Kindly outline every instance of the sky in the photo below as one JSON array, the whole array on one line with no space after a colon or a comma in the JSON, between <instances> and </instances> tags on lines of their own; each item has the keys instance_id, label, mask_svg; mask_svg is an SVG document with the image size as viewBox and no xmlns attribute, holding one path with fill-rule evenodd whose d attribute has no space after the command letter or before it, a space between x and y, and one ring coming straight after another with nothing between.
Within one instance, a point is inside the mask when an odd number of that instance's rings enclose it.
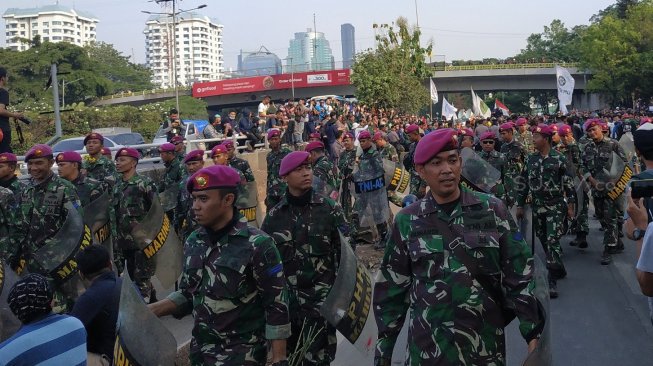
<instances>
[{"instance_id":1,"label":"sky","mask_svg":"<svg viewBox=\"0 0 653 366\"><path fill-rule=\"evenodd\" d=\"M256 51L263 45L283 59L287 57L289 41L297 33L313 27L313 14L315 14L317 32L323 32L330 43L336 62L342 61L340 24L351 23L355 28L356 52L363 51L374 46L374 33L372 25L392 22L399 16L405 16L411 24L418 21L424 42L430 39L434 41L433 61L492 58L505 58L515 55L526 46L526 39L532 33L539 33L554 19L561 19L567 27L589 23L589 17L616 1L612 0L549 0L545 2L530 0L500 0L491 2L476 0L445 1L441 0L352 0L308 1L280 0L276 2L253 0L178 0L178 7L184 10L207 4L200 12L218 20L224 27L223 37L225 69L236 69L239 50ZM109 43L137 63L145 63L145 38L143 31L148 15L140 11L165 11L166 9L150 0L59 0L60 4L88 12L98 17L97 40ZM55 4L56 0L0 0L0 14L13 7L24 8ZM0 48L6 44L3 31L0 35ZM0 28L4 30L4 20L0 20Z\"/></svg>"}]
</instances>

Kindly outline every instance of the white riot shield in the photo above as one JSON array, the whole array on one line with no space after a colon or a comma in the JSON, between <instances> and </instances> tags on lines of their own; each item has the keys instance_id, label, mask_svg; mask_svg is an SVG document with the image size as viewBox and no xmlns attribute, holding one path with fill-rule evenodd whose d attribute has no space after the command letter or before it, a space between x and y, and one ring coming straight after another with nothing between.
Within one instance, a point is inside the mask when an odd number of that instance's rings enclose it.
<instances>
[{"instance_id":1,"label":"white riot shield","mask_svg":"<svg viewBox=\"0 0 653 366\"><path fill-rule=\"evenodd\" d=\"M484 160L470 148L463 148L461 151L462 164L461 183L471 189L476 191L495 194L495 192L499 185L501 177L501 172Z\"/></svg>"},{"instance_id":2,"label":"white riot shield","mask_svg":"<svg viewBox=\"0 0 653 366\"><path fill-rule=\"evenodd\" d=\"M183 264L183 248L180 240L174 230L168 217L164 212L162 207L158 199L154 199L148 212L141 222L132 229L132 235L139 250L142 250L147 259L154 259L156 267L155 275L166 289L171 288L180 275Z\"/></svg>"},{"instance_id":3,"label":"white riot shield","mask_svg":"<svg viewBox=\"0 0 653 366\"><path fill-rule=\"evenodd\" d=\"M148 308L138 293L127 273L123 279L121 291L120 302L116 331L117 333L114 345L113 365L123 365L146 366L150 365L165 366L174 366L177 352L177 344L175 338L165 326Z\"/></svg>"},{"instance_id":4,"label":"white riot shield","mask_svg":"<svg viewBox=\"0 0 653 366\"><path fill-rule=\"evenodd\" d=\"M113 264L113 247L111 233L111 227L109 215L110 203L109 193L105 192L96 199L88 204L84 209L84 222L91 230L94 245L95 244L102 245L108 250L112 262Z\"/></svg>"},{"instance_id":5,"label":"white riot shield","mask_svg":"<svg viewBox=\"0 0 653 366\"><path fill-rule=\"evenodd\" d=\"M0 258L0 343L11 337L21 326L20 319L16 318L11 310L7 301L10 290L19 279L19 276Z\"/></svg>"},{"instance_id":6,"label":"white riot shield","mask_svg":"<svg viewBox=\"0 0 653 366\"><path fill-rule=\"evenodd\" d=\"M385 173L385 177L386 187L387 191L394 191L401 195L405 194L405 193L410 181L410 174L403 166L403 164L385 159L383 161L383 165Z\"/></svg>"},{"instance_id":7,"label":"white riot shield","mask_svg":"<svg viewBox=\"0 0 653 366\"><path fill-rule=\"evenodd\" d=\"M247 220L249 224L258 228L259 227L258 218L258 189L255 181L244 184L241 184L239 194L236 203L236 207Z\"/></svg>"},{"instance_id":8,"label":"white riot shield","mask_svg":"<svg viewBox=\"0 0 653 366\"><path fill-rule=\"evenodd\" d=\"M164 211L167 212L177 207L177 199L179 191L179 185L175 185L171 187L160 193L159 192L159 197L161 205Z\"/></svg>"},{"instance_id":9,"label":"white riot shield","mask_svg":"<svg viewBox=\"0 0 653 366\"><path fill-rule=\"evenodd\" d=\"M385 173L381 159L365 159L355 166L352 175L352 181L350 191L354 193L355 198L354 209L358 214L360 226L365 227L383 223L388 221L390 214L386 188Z\"/></svg>"},{"instance_id":10,"label":"white riot shield","mask_svg":"<svg viewBox=\"0 0 653 366\"><path fill-rule=\"evenodd\" d=\"M529 354L523 365L526 366L548 366L552 365L551 334L549 297L548 276L545 264L540 260L538 256L534 254L534 276L536 285L534 291L540 305L541 315L545 316L545 322L540 339L534 351Z\"/></svg>"},{"instance_id":11,"label":"white riot shield","mask_svg":"<svg viewBox=\"0 0 653 366\"><path fill-rule=\"evenodd\" d=\"M327 297L320 308L320 312L330 324L336 328L356 349L366 356L374 355L378 331L373 312L372 305L374 281L364 264L358 261L346 237L340 233L341 256L339 264L338 275Z\"/></svg>"},{"instance_id":12,"label":"white riot shield","mask_svg":"<svg viewBox=\"0 0 653 366\"><path fill-rule=\"evenodd\" d=\"M42 274L52 279L57 287L68 298L74 300L84 291L84 287L79 278L75 255L82 250L92 244L91 228L84 224L81 214L69 203L65 203L64 208L67 212L65 221L55 235L47 240L44 245L33 253L27 267L29 272Z\"/></svg>"}]
</instances>

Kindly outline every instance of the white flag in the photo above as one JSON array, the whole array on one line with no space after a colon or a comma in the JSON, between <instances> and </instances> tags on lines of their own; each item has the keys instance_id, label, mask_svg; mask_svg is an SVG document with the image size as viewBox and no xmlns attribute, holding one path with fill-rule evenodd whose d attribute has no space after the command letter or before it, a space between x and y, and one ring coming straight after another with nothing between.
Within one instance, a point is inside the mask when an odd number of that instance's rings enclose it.
<instances>
[{"instance_id":1,"label":"white flag","mask_svg":"<svg viewBox=\"0 0 653 366\"><path fill-rule=\"evenodd\" d=\"M439 99L436 87L431 77L430 82L430 91L432 103L438 103Z\"/></svg>"},{"instance_id":2,"label":"white flag","mask_svg":"<svg viewBox=\"0 0 653 366\"><path fill-rule=\"evenodd\" d=\"M446 117L447 120L451 119L451 118L456 116L457 109L447 101L445 97L443 97L442 108L442 116Z\"/></svg>"},{"instance_id":3,"label":"white flag","mask_svg":"<svg viewBox=\"0 0 653 366\"><path fill-rule=\"evenodd\" d=\"M472 110L474 115L481 115L480 105L478 96L475 93L473 89L474 88L471 88L472 106Z\"/></svg>"},{"instance_id":4,"label":"white flag","mask_svg":"<svg viewBox=\"0 0 653 366\"><path fill-rule=\"evenodd\" d=\"M572 104L572 99L575 81L567 69L556 65L556 73L558 94L558 98L560 111L564 114L568 113L566 106Z\"/></svg>"}]
</instances>

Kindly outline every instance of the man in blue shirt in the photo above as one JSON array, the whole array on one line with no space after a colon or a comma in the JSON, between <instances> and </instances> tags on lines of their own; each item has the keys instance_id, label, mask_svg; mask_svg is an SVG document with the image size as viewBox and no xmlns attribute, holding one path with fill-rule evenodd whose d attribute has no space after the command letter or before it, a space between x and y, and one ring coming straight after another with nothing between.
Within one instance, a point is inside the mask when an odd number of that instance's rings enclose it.
<instances>
[{"instance_id":1,"label":"man in blue shirt","mask_svg":"<svg viewBox=\"0 0 653 366\"><path fill-rule=\"evenodd\" d=\"M104 247L99 245L92 245L75 255L80 275L87 289L77 300L70 314L82 321L87 333L88 355L89 365L101 365L103 360L110 364L113 357L113 351L118 313L122 280L112 271L112 264L108 250Z\"/></svg>"},{"instance_id":2,"label":"man in blue shirt","mask_svg":"<svg viewBox=\"0 0 653 366\"><path fill-rule=\"evenodd\" d=\"M26 366L42 364L65 365L86 365L87 356L86 347L86 332L83 325L77 318L66 315L52 314L52 308L53 292L46 278L38 274L29 274L14 285L9 292L7 301L12 312L23 324L16 334L0 344L0 364L9 366L16 365Z\"/></svg>"}]
</instances>

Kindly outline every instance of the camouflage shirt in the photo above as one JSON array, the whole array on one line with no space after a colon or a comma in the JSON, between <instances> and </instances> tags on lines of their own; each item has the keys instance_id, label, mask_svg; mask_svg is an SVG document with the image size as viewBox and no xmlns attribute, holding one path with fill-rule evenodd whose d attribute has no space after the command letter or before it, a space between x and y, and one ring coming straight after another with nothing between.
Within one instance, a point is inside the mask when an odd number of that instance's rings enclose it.
<instances>
[{"instance_id":1,"label":"camouflage shirt","mask_svg":"<svg viewBox=\"0 0 653 366\"><path fill-rule=\"evenodd\" d=\"M523 132L524 133L517 131L515 134L514 139L521 144L525 153L528 154L534 152L534 146L532 133L528 130L527 130Z\"/></svg>"},{"instance_id":2,"label":"camouflage shirt","mask_svg":"<svg viewBox=\"0 0 653 366\"><path fill-rule=\"evenodd\" d=\"M547 156L543 156L538 152L529 155L521 179L525 183L519 193L517 201L517 206L523 206L529 193L532 195L532 201L535 206L542 207L558 204L563 201L565 196L571 199L575 194L573 183L573 177L568 173L566 157L552 148Z\"/></svg>"},{"instance_id":3,"label":"camouflage shirt","mask_svg":"<svg viewBox=\"0 0 653 366\"><path fill-rule=\"evenodd\" d=\"M127 181L120 179L113 188L112 203L116 217L116 242L117 248L122 250L137 249L136 244L132 236L132 229L141 222L148 212L156 195L156 188L153 182L147 177L136 174Z\"/></svg>"},{"instance_id":4,"label":"camouflage shirt","mask_svg":"<svg viewBox=\"0 0 653 366\"><path fill-rule=\"evenodd\" d=\"M506 160L505 155L495 150L489 152L483 151L478 152L479 156L480 156L501 173L502 179L505 171Z\"/></svg>"},{"instance_id":5,"label":"camouflage shirt","mask_svg":"<svg viewBox=\"0 0 653 366\"><path fill-rule=\"evenodd\" d=\"M18 224L19 223L16 217L19 212L19 206L16 197L12 191L8 188L0 187L0 260L7 260L9 251L15 255L15 251L21 239L21 229Z\"/></svg>"},{"instance_id":6,"label":"camouflage shirt","mask_svg":"<svg viewBox=\"0 0 653 366\"><path fill-rule=\"evenodd\" d=\"M186 238L198 227L195 218L192 208L192 197L186 188L186 183L190 177L187 177L180 182L179 183L179 190L177 198L177 205L175 212L174 226L178 231L182 240Z\"/></svg>"},{"instance_id":7,"label":"camouflage shirt","mask_svg":"<svg viewBox=\"0 0 653 366\"><path fill-rule=\"evenodd\" d=\"M182 167L177 159L173 159L172 161L165 163L165 170L163 178L161 182L157 184L159 193L173 187L176 188L178 187L179 183L182 179Z\"/></svg>"},{"instance_id":8,"label":"camouflage shirt","mask_svg":"<svg viewBox=\"0 0 653 366\"><path fill-rule=\"evenodd\" d=\"M517 181L521 175L524 166L526 155L524 147L518 142L513 139L511 142L503 143L501 147L501 152L505 158L505 162L502 181L505 187L507 202L510 206L516 201L517 193Z\"/></svg>"},{"instance_id":9,"label":"camouflage shirt","mask_svg":"<svg viewBox=\"0 0 653 366\"><path fill-rule=\"evenodd\" d=\"M86 156L83 160L82 164L82 168L85 172L86 176L102 182L106 182L112 187L119 179L119 175L116 171L115 164L105 156L102 155L96 159L90 156Z\"/></svg>"},{"instance_id":10,"label":"camouflage shirt","mask_svg":"<svg viewBox=\"0 0 653 366\"><path fill-rule=\"evenodd\" d=\"M273 237L283 260L284 269L291 293L291 314L298 315L296 311L300 310L303 316L320 317L319 308L328 294L334 282L340 257L340 235L338 230L342 231L344 235L349 235L342 209L334 200L315 193L312 189L306 193L307 203L299 205L289 203L288 192L277 205L268 212L262 224L261 229Z\"/></svg>"},{"instance_id":11,"label":"camouflage shirt","mask_svg":"<svg viewBox=\"0 0 653 366\"><path fill-rule=\"evenodd\" d=\"M314 178L317 178L322 181L325 185L330 187L327 194L327 191L320 193L329 195L333 190L337 191L340 187L340 180L338 179L336 169L334 165L330 162L326 156L322 156L316 159L313 163L313 172Z\"/></svg>"},{"instance_id":12,"label":"camouflage shirt","mask_svg":"<svg viewBox=\"0 0 653 366\"><path fill-rule=\"evenodd\" d=\"M19 180L17 176L13 176L13 177L6 180L0 180L0 187L9 188L7 189L11 190L17 200L19 199L23 191L26 187L26 185Z\"/></svg>"},{"instance_id":13,"label":"camouflage shirt","mask_svg":"<svg viewBox=\"0 0 653 366\"><path fill-rule=\"evenodd\" d=\"M383 148L379 149L378 150L382 158L393 162L399 162L399 156L395 147L388 143L386 143L386 144Z\"/></svg>"},{"instance_id":14,"label":"camouflage shirt","mask_svg":"<svg viewBox=\"0 0 653 366\"><path fill-rule=\"evenodd\" d=\"M82 207L85 207L103 194L107 188L105 184L98 181L94 179L85 177L80 174L77 179L72 181L80 200Z\"/></svg>"},{"instance_id":15,"label":"camouflage shirt","mask_svg":"<svg viewBox=\"0 0 653 366\"><path fill-rule=\"evenodd\" d=\"M505 361L504 321L501 306L447 247L442 234L435 225L435 219L444 222L459 238L459 242L471 257L477 259L479 271L484 273L496 292L504 294L504 306L514 310L519 320L521 334L528 341L539 336L541 325L536 297L534 296L533 261L531 251L519 233L512 229L515 225L504 204L496 197L461 188L461 196L452 212L448 214L440 208L431 194L403 209L396 215L392 233L388 240L374 292L374 312L378 327L377 356L390 358L398 336L403 326L407 310L411 310L409 329L407 365L504 365Z\"/></svg>"},{"instance_id":16,"label":"camouflage shirt","mask_svg":"<svg viewBox=\"0 0 653 366\"><path fill-rule=\"evenodd\" d=\"M253 182L255 179L254 175L251 169L250 165L247 160L235 156L228 161L228 165L233 168L239 171L244 175L247 182Z\"/></svg>"},{"instance_id":17,"label":"camouflage shirt","mask_svg":"<svg viewBox=\"0 0 653 366\"><path fill-rule=\"evenodd\" d=\"M279 198L283 195L286 189L286 184L279 176L279 170L282 159L292 151L286 147L282 147L277 151L272 150L266 155L267 167L267 184L266 186L267 196Z\"/></svg>"},{"instance_id":18,"label":"camouflage shirt","mask_svg":"<svg viewBox=\"0 0 653 366\"><path fill-rule=\"evenodd\" d=\"M340 179L346 180L350 180L353 170L356 159L356 148L351 150L344 150L340 156L338 162L338 168ZM346 188L346 185L343 185L343 188Z\"/></svg>"},{"instance_id":19,"label":"camouflage shirt","mask_svg":"<svg viewBox=\"0 0 653 366\"><path fill-rule=\"evenodd\" d=\"M590 173L593 178L600 182L606 183L611 180L608 176L607 172L611 170L613 151L625 163L627 159L625 152L619 143L615 140L605 137L597 142L588 143L583 150L582 162L581 166L584 173ZM593 196L601 197L607 195L607 190L592 189Z\"/></svg>"},{"instance_id":20,"label":"camouflage shirt","mask_svg":"<svg viewBox=\"0 0 653 366\"><path fill-rule=\"evenodd\" d=\"M581 163L581 154L579 146L574 140L572 143L568 144L561 143L556 146L556 150L566 157L569 172L573 175L582 176Z\"/></svg>"},{"instance_id":21,"label":"camouflage shirt","mask_svg":"<svg viewBox=\"0 0 653 366\"><path fill-rule=\"evenodd\" d=\"M221 235L202 227L194 231L185 243L185 263L178 291L167 297L178 306L181 314L193 313L195 324L193 329L190 350L191 365L264 365L266 360L266 339L284 339L290 336L288 305L288 293L281 259L272 239L261 231L248 225L244 217L235 213L235 221L230 229Z\"/></svg>"}]
</instances>

